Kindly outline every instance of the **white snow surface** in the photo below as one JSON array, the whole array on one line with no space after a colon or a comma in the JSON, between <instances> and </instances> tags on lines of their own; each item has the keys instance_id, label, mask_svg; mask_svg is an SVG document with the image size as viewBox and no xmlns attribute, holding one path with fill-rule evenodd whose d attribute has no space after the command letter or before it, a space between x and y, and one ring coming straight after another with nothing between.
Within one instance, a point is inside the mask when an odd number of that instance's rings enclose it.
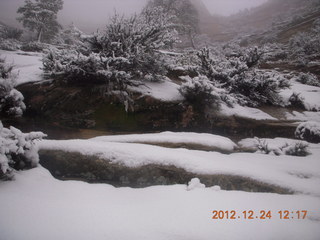
<instances>
[{"instance_id":1,"label":"white snow surface","mask_svg":"<svg viewBox=\"0 0 320 240\"><path fill-rule=\"evenodd\" d=\"M173 132L163 132L161 133L141 134L121 135L105 136L93 138L90 140L94 141L111 142L134 143L152 143L159 144L164 143L195 144L204 146L210 148L214 148L219 149L223 151L232 151L236 148L236 144L228 138L216 135L203 133L181 132L177 133Z\"/></svg>"},{"instance_id":2,"label":"white snow surface","mask_svg":"<svg viewBox=\"0 0 320 240\"><path fill-rule=\"evenodd\" d=\"M132 168L152 164L166 165L167 166L172 165L190 172L198 174L223 174L240 176L249 178L266 183L271 184L297 192L316 196L320 196L320 171L320 161L319 157L320 151L320 145L310 144L310 151L312 154L306 157L298 157L282 155L278 156L254 153L236 153L228 155L215 152L209 152L181 149L170 149L162 147L132 143L124 143L100 141L94 140L66 140L62 141L46 140L39 143L39 149L60 150L70 152L78 152L84 155L98 156L102 159L127 166Z\"/></svg>"},{"instance_id":3,"label":"white snow surface","mask_svg":"<svg viewBox=\"0 0 320 240\"><path fill-rule=\"evenodd\" d=\"M43 79L43 71L41 70L42 64L42 54L40 53L29 52L17 51L8 51L0 50L0 55L1 57L6 59L6 63L11 64L14 66L13 71L14 74L17 74L16 85L20 85L29 82L33 82L42 81Z\"/></svg>"},{"instance_id":4,"label":"white snow surface","mask_svg":"<svg viewBox=\"0 0 320 240\"><path fill-rule=\"evenodd\" d=\"M281 91L280 94L284 100L285 102L289 102L289 99L293 93L300 94L299 96L301 96L304 100L304 105L307 110L312 111L320 111L320 87L311 86L303 84L293 81L291 88L286 89Z\"/></svg>"},{"instance_id":5,"label":"white snow surface","mask_svg":"<svg viewBox=\"0 0 320 240\"><path fill-rule=\"evenodd\" d=\"M60 181L53 178L48 171L41 167L31 170L17 173L15 181L7 182L0 182L0 209L1 213L0 224L1 240L54 240L58 239L71 240L104 240L108 239L119 240L130 240L134 239L147 240L174 240L199 239L203 240L222 239L245 240L257 238L263 240L275 239L308 240L318 240L320 235L319 223L320 219L320 202L318 197L302 195L283 195L267 193L252 193L237 191L217 191L210 188L198 188L188 191L186 185L156 186L142 189L122 188L115 188L106 184L90 184L82 182L70 181ZM280 220L278 211L288 210L293 211L308 210L307 219L296 219ZM261 210L272 211L272 218L264 220L258 219L249 220L243 218L242 212L253 210L258 217ZM214 210L230 211L234 209L240 217L234 220L218 219L212 219Z\"/></svg>"},{"instance_id":6,"label":"white snow surface","mask_svg":"<svg viewBox=\"0 0 320 240\"><path fill-rule=\"evenodd\" d=\"M179 101L183 100L183 96L180 94L179 89L180 85L177 84L168 79L165 79L167 80L156 82L145 82L144 85L141 85L137 87L130 87L128 88L132 90L141 93L146 96L150 96L156 99L169 102L174 101Z\"/></svg>"},{"instance_id":7,"label":"white snow surface","mask_svg":"<svg viewBox=\"0 0 320 240\"><path fill-rule=\"evenodd\" d=\"M320 122L320 112L315 112L305 111L301 113L301 112L294 111L290 113L289 112L285 112L287 121L288 120L305 121L315 121Z\"/></svg>"},{"instance_id":8,"label":"white snow surface","mask_svg":"<svg viewBox=\"0 0 320 240\"><path fill-rule=\"evenodd\" d=\"M239 106L241 105L236 105L232 108L229 107L224 104L221 104L220 109L220 114L226 116L236 116L250 119L261 120L277 120L277 119L266 113L256 108L247 107Z\"/></svg>"}]
</instances>

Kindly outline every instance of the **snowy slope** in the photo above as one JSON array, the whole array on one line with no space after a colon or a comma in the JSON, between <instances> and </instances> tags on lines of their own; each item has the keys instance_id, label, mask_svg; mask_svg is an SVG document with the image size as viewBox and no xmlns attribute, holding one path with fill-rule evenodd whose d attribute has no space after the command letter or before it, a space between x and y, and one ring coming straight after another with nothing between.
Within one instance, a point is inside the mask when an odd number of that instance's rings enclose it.
<instances>
[{"instance_id":1,"label":"snowy slope","mask_svg":"<svg viewBox=\"0 0 320 240\"><path fill-rule=\"evenodd\" d=\"M16 85L18 85L29 82L35 82L43 80L43 73L41 69L42 65L42 54L38 53L28 53L21 51L12 51L14 52L8 51L0 50L0 57L5 58L7 63L10 64L14 65L13 73L17 73Z\"/></svg>"},{"instance_id":2,"label":"snowy slope","mask_svg":"<svg viewBox=\"0 0 320 240\"><path fill-rule=\"evenodd\" d=\"M280 94L284 99L284 100L288 102L290 97L293 93L300 94L299 96L301 96L304 101L304 105L307 110L310 111L320 111L320 87L311 86L295 82L293 82L291 88L287 89L281 91Z\"/></svg>"}]
</instances>

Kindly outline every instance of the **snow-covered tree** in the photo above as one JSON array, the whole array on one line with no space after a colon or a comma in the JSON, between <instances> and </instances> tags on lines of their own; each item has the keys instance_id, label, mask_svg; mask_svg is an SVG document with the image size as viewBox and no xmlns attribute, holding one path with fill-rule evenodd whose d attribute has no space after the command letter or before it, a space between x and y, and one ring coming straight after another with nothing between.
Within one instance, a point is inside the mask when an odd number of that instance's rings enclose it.
<instances>
[{"instance_id":1,"label":"snow-covered tree","mask_svg":"<svg viewBox=\"0 0 320 240\"><path fill-rule=\"evenodd\" d=\"M199 32L199 14L197 10L190 0L150 0L147 5L145 9L151 8L160 7L168 14L172 16L172 20L180 34L187 36L191 42L191 43L194 48L194 35Z\"/></svg>"},{"instance_id":2,"label":"snow-covered tree","mask_svg":"<svg viewBox=\"0 0 320 240\"><path fill-rule=\"evenodd\" d=\"M14 67L5 63L5 60L0 58L0 115L19 116L21 116L26 107L23 101L24 99L23 95L17 90L14 88L15 84L15 76L12 72L12 68Z\"/></svg>"},{"instance_id":3,"label":"snow-covered tree","mask_svg":"<svg viewBox=\"0 0 320 240\"><path fill-rule=\"evenodd\" d=\"M33 2L30 0L25 0L24 5L17 10L17 13L22 15L17 19L22 23L24 27L29 29L33 32L36 32L38 41L50 41L53 37L59 30L61 27L57 20L57 14L63 7L63 0L36 0Z\"/></svg>"},{"instance_id":4,"label":"snow-covered tree","mask_svg":"<svg viewBox=\"0 0 320 240\"><path fill-rule=\"evenodd\" d=\"M8 179L12 178L13 174L12 173L13 169L18 170L37 166L39 159L37 148L34 142L40 140L47 136L41 132L22 133L19 129L13 127L7 128L3 127L1 120L0 122L0 179Z\"/></svg>"},{"instance_id":5,"label":"snow-covered tree","mask_svg":"<svg viewBox=\"0 0 320 240\"><path fill-rule=\"evenodd\" d=\"M81 46L82 45L82 41L86 36L84 33L73 24L72 24L60 31L53 41L54 44L63 45L77 46Z\"/></svg>"}]
</instances>

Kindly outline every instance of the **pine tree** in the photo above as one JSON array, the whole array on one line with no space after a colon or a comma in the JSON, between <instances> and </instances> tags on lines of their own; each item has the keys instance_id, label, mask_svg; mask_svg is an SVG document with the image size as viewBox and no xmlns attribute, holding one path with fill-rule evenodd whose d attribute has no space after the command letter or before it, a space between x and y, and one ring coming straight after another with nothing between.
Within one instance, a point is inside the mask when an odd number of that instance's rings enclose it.
<instances>
[{"instance_id":1,"label":"pine tree","mask_svg":"<svg viewBox=\"0 0 320 240\"><path fill-rule=\"evenodd\" d=\"M48 41L58 32L61 27L57 20L57 14L63 7L63 0L36 0L33 2L30 0L25 0L24 6L20 7L16 12L22 15L21 17L17 18L19 22L22 22L23 26L31 30L32 31L37 33L38 42L44 41Z\"/></svg>"}]
</instances>

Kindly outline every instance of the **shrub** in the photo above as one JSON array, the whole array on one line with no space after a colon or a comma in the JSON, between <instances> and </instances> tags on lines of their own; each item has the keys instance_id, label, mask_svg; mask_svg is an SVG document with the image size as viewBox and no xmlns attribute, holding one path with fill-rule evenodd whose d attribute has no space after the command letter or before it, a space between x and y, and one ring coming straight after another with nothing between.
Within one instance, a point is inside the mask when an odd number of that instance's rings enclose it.
<instances>
[{"instance_id":1,"label":"shrub","mask_svg":"<svg viewBox=\"0 0 320 240\"><path fill-rule=\"evenodd\" d=\"M25 43L21 45L21 49L22 51L31 52L42 52L46 47L46 45L42 43L36 42L27 42L29 43Z\"/></svg>"},{"instance_id":2,"label":"shrub","mask_svg":"<svg viewBox=\"0 0 320 240\"><path fill-rule=\"evenodd\" d=\"M314 143L320 143L320 123L318 122L311 122L311 121L309 122L301 123L297 128L295 132L296 139L297 138L301 139Z\"/></svg>"},{"instance_id":3,"label":"shrub","mask_svg":"<svg viewBox=\"0 0 320 240\"><path fill-rule=\"evenodd\" d=\"M0 49L8 51L15 51L20 49L21 45L18 41L14 40L1 39L0 37Z\"/></svg>"},{"instance_id":4,"label":"shrub","mask_svg":"<svg viewBox=\"0 0 320 240\"><path fill-rule=\"evenodd\" d=\"M181 79L185 80L185 84L184 82L179 89L180 92L188 102L197 106L201 108L205 106L211 106L214 104L218 105L220 98L219 100L219 96L216 92L216 89L210 82L207 77L203 76L199 76L199 77L192 78L188 77L184 77Z\"/></svg>"},{"instance_id":5,"label":"shrub","mask_svg":"<svg viewBox=\"0 0 320 240\"><path fill-rule=\"evenodd\" d=\"M311 73L301 73L297 76L296 80L301 83L304 84L314 86L320 87L320 82L316 75L315 75Z\"/></svg>"},{"instance_id":6,"label":"shrub","mask_svg":"<svg viewBox=\"0 0 320 240\"><path fill-rule=\"evenodd\" d=\"M13 27L5 26L1 29L0 34L0 36L5 39L18 40L20 40L21 37L23 33L24 32L20 29L15 28Z\"/></svg>"},{"instance_id":7,"label":"shrub","mask_svg":"<svg viewBox=\"0 0 320 240\"><path fill-rule=\"evenodd\" d=\"M236 48L233 46L232 48L221 50L217 49L213 49L214 53L208 49L204 49L198 52L198 56L200 61L200 74L207 76L210 81L214 86L225 89L237 99L239 104L244 105L256 106L263 104L283 105L282 99L279 95L279 90L289 86L289 81L276 71L270 71L256 70L254 66L257 65L262 53L257 48L249 49Z\"/></svg>"},{"instance_id":8,"label":"shrub","mask_svg":"<svg viewBox=\"0 0 320 240\"><path fill-rule=\"evenodd\" d=\"M15 78L14 74L12 74L12 70L13 66L12 66L5 64L5 60L0 58L0 115L15 116L21 116L26 107L23 101L24 99L23 95L18 91L14 88L14 84Z\"/></svg>"},{"instance_id":9,"label":"shrub","mask_svg":"<svg viewBox=\"0 0 320 240\"><path fill-rule=\"evenodd\" d=\"M38 164L39 160L37 149L34 142L40 140L44 137L46 137L46 135L40 132L23 133L19 130L13 127L7 128L3 127L1 120L0 122L0 178L5 179L9 179L13 177L12 173L14 169L18 170L23 169L34 167Z\"/></svg>"},{"instance_id":10,"label":"shrub","mask_svg":"<svg viewBox=\"0 0 320 240\"><path fill-rule=\"evenodd\" d=\"M306 156L310 154L308 150L309 145L308 143L304 141L301 141L290 145L289 144L281 149L285 154L285 155L298 156L302 156L300 157Z\"/></svg>"},{"instance_id":11,"label":"shrub","mask_svg":"<svg viewBox=\"0 0 320 240\"><path fill-rule=\"evenodd\" d=\"M290 96L289 101L290 105L297 108L304 109L305 109L304 100L304 99L301 95L301 93L294 93Z\"/></svg>"},{"instance_id":12,"label":"shrub","mask_svg":"<svg viewBox=\"0 0 320 240\"><path fill-rule=\"evenodd\" d=\"M116 15L112 18L110 24L108 24L104 33L98 33L86 39L81 50L66 50L62 52L55 53L51 52L45 56L43 61L45 72L52 74L59 74L64 76L68 80L74 81L74 80L94 82L99 82L108 84L108 89L125 89L126 85L130 84L131 80L138 80L142 79L151 80L160 80L166 73L165 65L162 55L157 50L171 46L175 40L175 32L169 18L161 8L145 9L142 14L127 18Z\"/></svg>"},{"instance_id":13,"label":"shrub","mask_svg":"<svg viewBox=\"0 0 320 240\"><path fill-rule=\"evenodd\" d=\"M260 139L256 137L255 138L255 145L254 147L261 153L267 154L271 154L271 153L277 156L281 155L300 156L302 157L310 154L308 150L309 145L307 142L303 141L282 144L277 146L276 147L273 143L273 146L269 146L268 141L265 139Z\"/></svg>"}]
</instances>

